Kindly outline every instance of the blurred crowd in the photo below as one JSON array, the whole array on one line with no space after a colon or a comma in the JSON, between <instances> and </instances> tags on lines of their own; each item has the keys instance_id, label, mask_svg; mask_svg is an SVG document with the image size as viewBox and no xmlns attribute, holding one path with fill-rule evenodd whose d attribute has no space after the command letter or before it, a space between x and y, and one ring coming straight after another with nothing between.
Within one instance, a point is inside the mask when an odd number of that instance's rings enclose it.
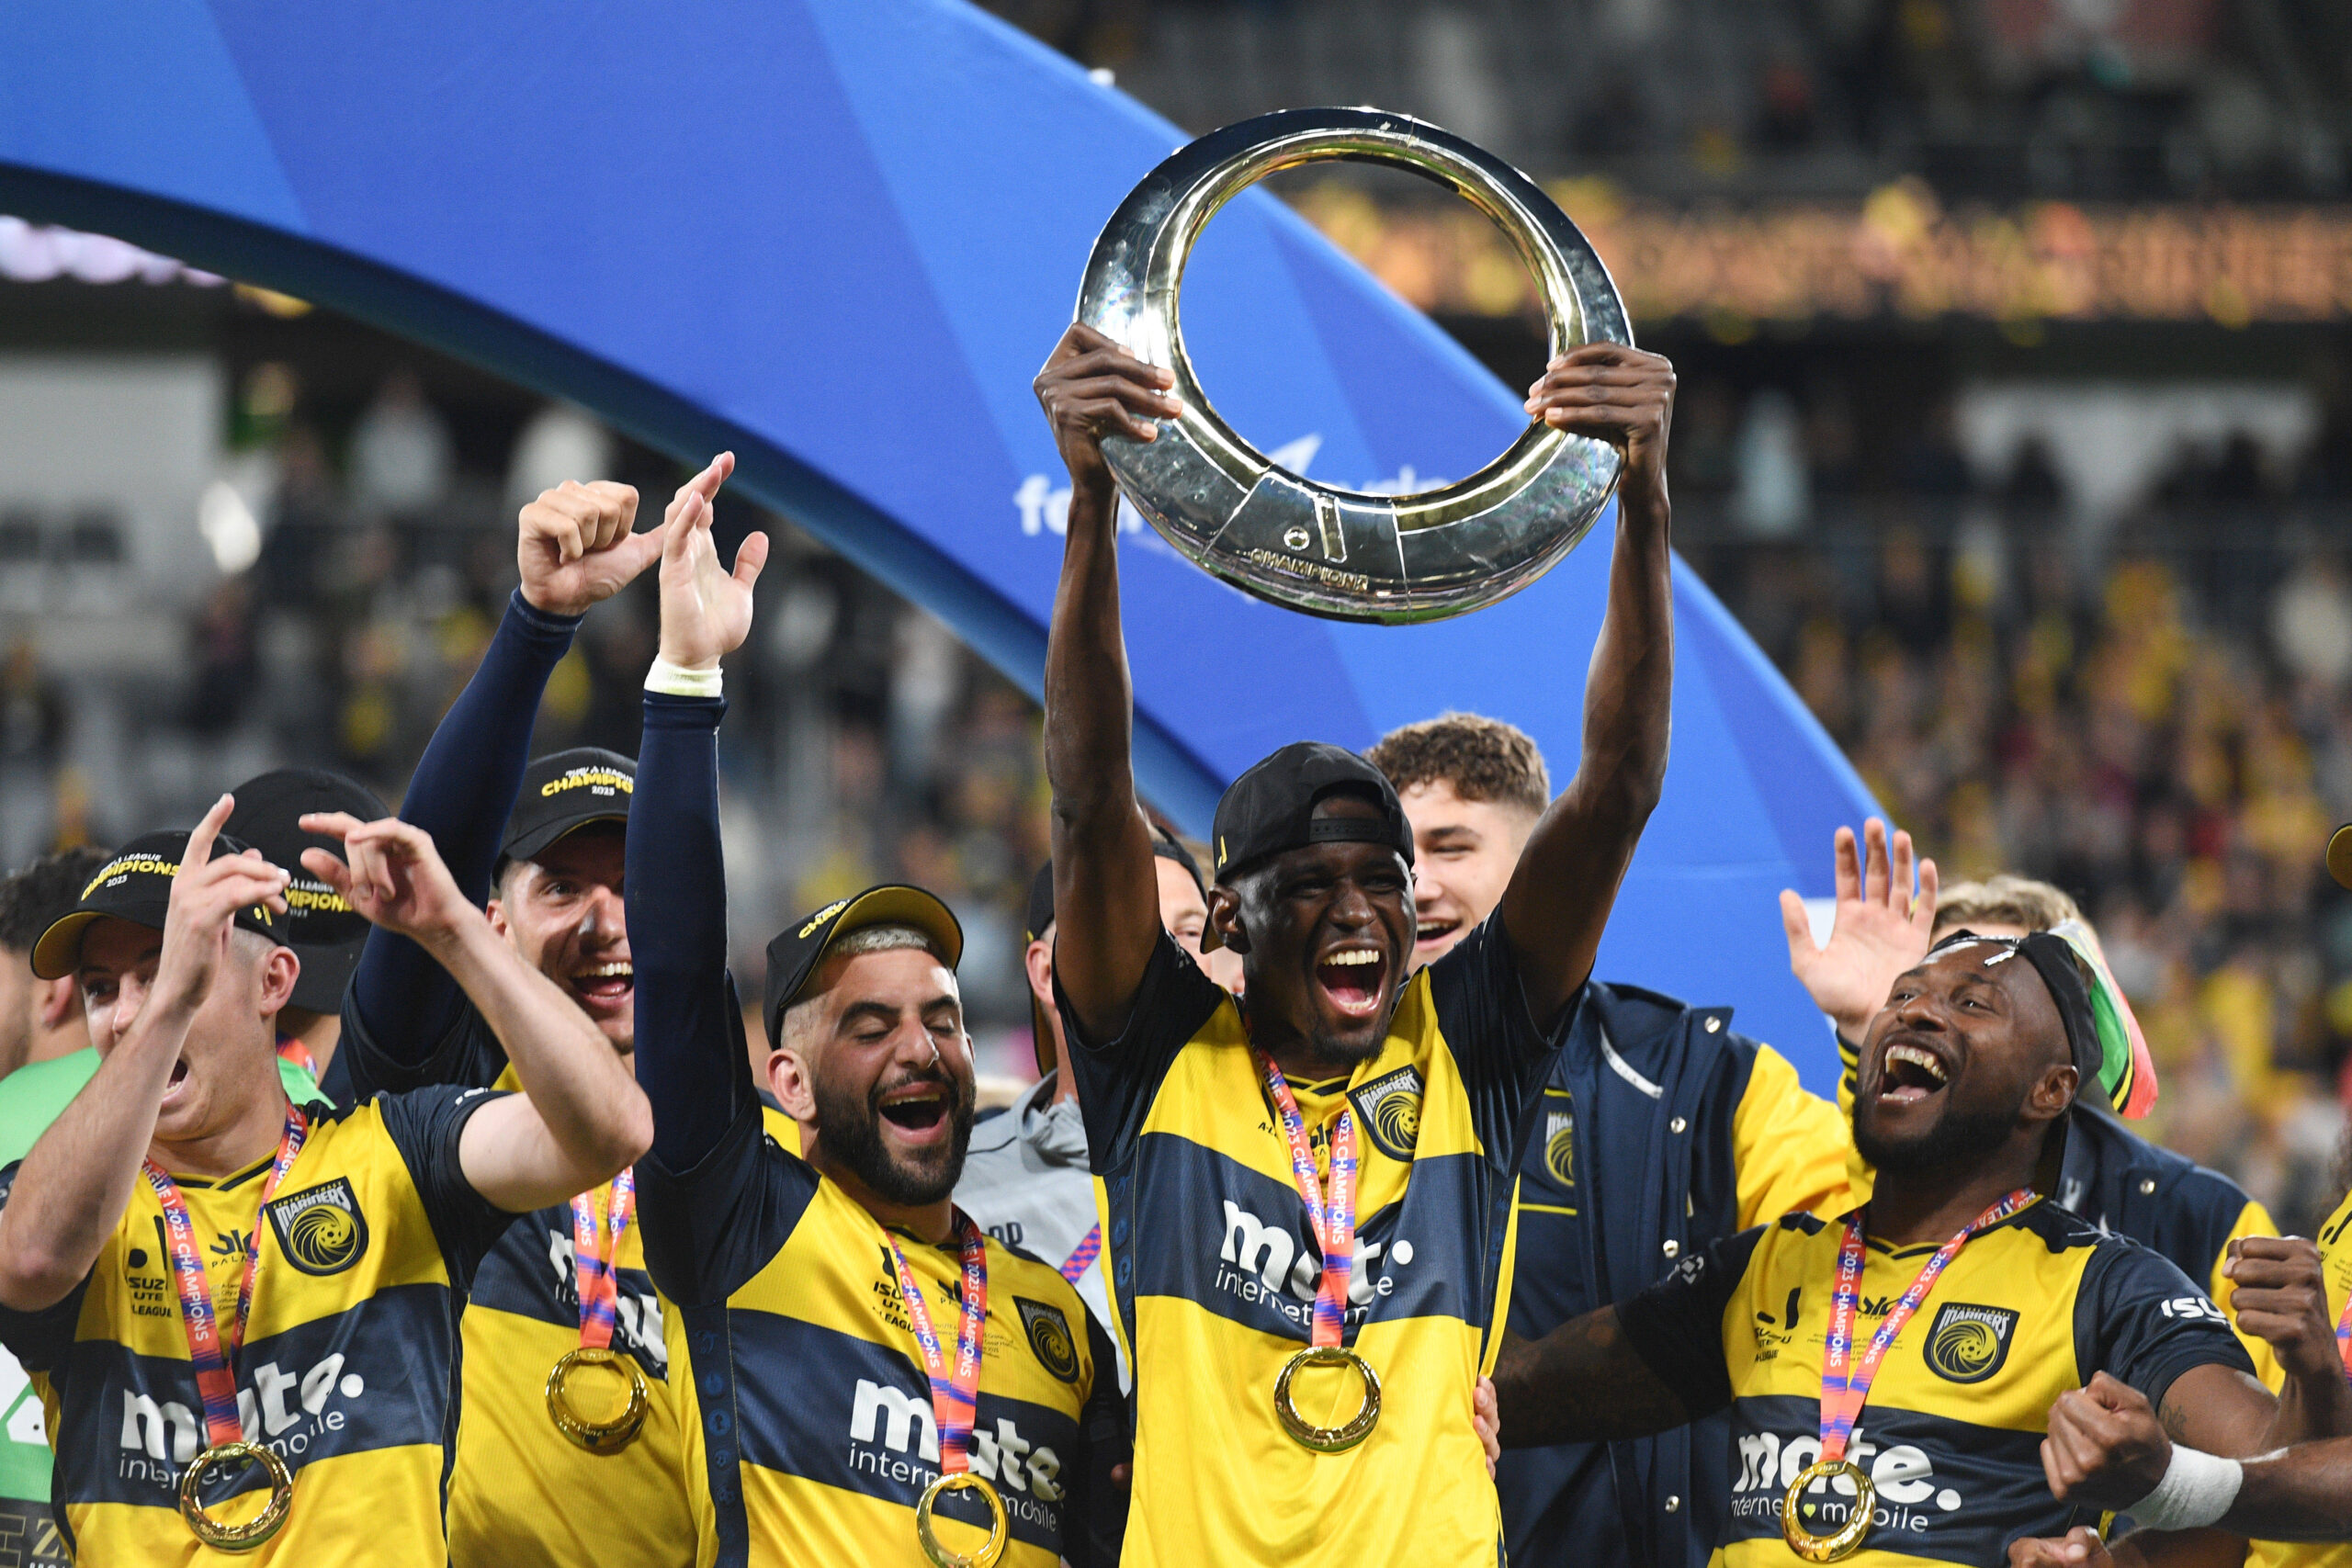
<instances>
[{"instance_id":1,"label":"blurred crowd","mask_svg":"<svg viewBox=\"0 0 2352 1568\"><path fill-rule=\"evenodd\" d=\"M2096 529L2070 509L2042 446L2028 443L2004 481L1985 485L1930 433L1867 484L1839 468L1836 443L1800 444L1812 488L1803 525L1773 537L1754 528L1755 455L1695 440L1678 449L1678 529L1697 565L1773 658L1898 823L1911 829L1950 881L2011 869L2073 892L2096 921L2159 1061L2163 1094L2150 1132L2160 1141L2235 1175L2290 1226L2309 1226L2343 1186L2335 1168L2346 1093L2352 1089L2352 902L2323 868L2329 832L2352 817L2352 577L2342 552L2352 508L2333 442L2283 472L2245 437L2183 447L2142 502Z\"/></svg>"}]
</instances>

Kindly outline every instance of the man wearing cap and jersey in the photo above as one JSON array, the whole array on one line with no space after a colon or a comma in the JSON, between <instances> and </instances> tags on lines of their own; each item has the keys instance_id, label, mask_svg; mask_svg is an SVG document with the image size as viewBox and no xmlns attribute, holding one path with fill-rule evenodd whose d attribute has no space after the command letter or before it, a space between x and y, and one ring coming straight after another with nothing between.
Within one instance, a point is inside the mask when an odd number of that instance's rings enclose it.
<instances>
[{"instance_id":1,"label":"man wearing cap and jersey","mask_svg":"<svg viewBox=\"0 0 2352 1568\"><path fill-rule=\"evenodd\" d=\"M1636 987L1596 981L1588 987L1565 1046L1542 1089L1541 1119L1521 1162L1510 1331L1529 1339L1651 1283L1680 1256L1719 1237L1799 1210L1835 1215L1848 1208L1849 1132L1837 1106L1805 1091L1785 1057L1732 1029L1729 1007L1696 1007ZM1719 1415L1645 1439L1515 1450L1497 1470L1510 1562L1518 1568L1644 1563L1699 1568L1715 1547L1728 1483L1726 1420ZM1415 835L1416 963L1431 964L1469 936L1493 911L1552 793L1544 757L1531 738L1505 721L1451 712L1391 731L1365 753L1396 787Z\"/></svg>"},{"instance_id":2,"label":"man wearing cap and jersey","mask_svg":"<svg viewBox=\"0 0 2352 1568\"><path fill-rule=\"evenodd\" d=\"M876 887L787 925L767 948L768 1085L791 1123L779 1131L763 1115L727 963L726 897L718 822L717 730L724 713L718 660L746 637L766 537L749 536L730 573L720 566L705 513L673 522L664 544L660 656L649 676L627 883L639 977L639 1076L656 1109L657 1143L640 1165L647 1264L668 1302L673 1377L688 1433L689 1481L702 1563L923 1563L926 1529L941 1551L975 1554L992 1529L1010 1568L1089 1567L1116 1555L1109 1468L1124 1457L1124 1423L1100 1333L1057 1268L985 1235L952 1200L974 1120L974 1073L955 973L962 931L940 900L912 886Z\"/></svg>"},{"instance_id":3,"label":"man wearing cap and jersey","mask_svg":"<svg viewBox=\"0 0 2352 1568\"><path fill-rule=\"evenodd\" d=\"M1099 1323L1109 1325L1108 1283L1085 1136L1061 1022L1053 1002L1053 869L1049 861L1033 878L1027 903L1024 969L1032 995L1033 1038L1041 1078L1005 1111L981 1119L975 1129L956 1200L989 1235L1057 1262L1060 1270L1078 1289ZM1197 962L1206 914L1205 886L1196 861L1181 841L1155 824L1153 846L1160 917L1164 928ZM1123 1352L1118 1357L1121 1389L1132 1385Z\"/></svg>"},{"instance_id":4,"label":"man wearing cap and jersey","mask_svg":"<svg viewBox=\"0 0 2352 1568\"><path fill-rule=\"evenodd\" d=\"M482 1265L464 1325L465 1406L448 1504L454 1568L578 1568L604 1562L683 1563L692 1529L678 1477L681 1456L658 1296L644 1271L632 1174L518 1220ZM621 589L658 556L661 532L631 533L639 498L627 485L568 483L542 494L519 513L519 586L481 666L435 733L402 801L401 817L433 833L468 898L484 902L492 929L594 1024L626 1066L634 1048L633 972L621 886L634 762L611 751L582 747L524 761L544 686L588 608ZM351 986L334 1074L353 1098L431 1084L485 1087L506 1083L507 1057L485 1022L414 945L382 931L370 935ZM676 492L668 516L707 506L733 464L724 454ZM561 1423L546 1388L559 1361L567 1364Z\"/></svg>"},{"instance_id":5,"label":"man wearing cap and jersey","mask_svg":"<svg viewBox=\"0 0 2352 1568\"><path fill-rule=\"evenodd\" d=\"M1672 675L1665 457L1674 377L1663 358L1612 345L1586 347L1553 363L1527 400L1530 416L1625 448L1608 605L1589 675L1585 751L1577 777L1535 828L1494 918L1436 965L1413 975L1412 831L1387 780L1351 751L1310 742L1283 747L1237 779L1216 811L1208 944L1242 953L1247 1007L1210 982L1158 924L1148 829L1136 798L1114 535L1117 493L1098 444L1105 434L1148 442L1174 409L1167 377L1080 324L1066 333L1035 386L1073 482L1065 554L1047 649L1046 728L1059 925L1054 972L1113 1260L1114 1317L1135 1366L1137 1455L1126 1558L1135 1562L1464 1562L1497 1557L1501 1521L1473 1417L1473 1394L1508 1288L1506 1220L1525 1122L1664 775ZM1244 681L1278 681L1280 671L1253 662Z\"/></svg>"},{"instance_id":6,"label":"man wearing cap and jersey","mask_svg":"<svg viewBox=\"0 0 2352 1568\"><path fill-rule=\"evenodd\" d=\"M443 1510L458 1318L473 1267L514 1216L607 1177L645 1147L652 1131L645 1098L595 1032L544 976L522 964L458 892L424 834L403 823L313 815L305 829L344 840L350 864L313 849L305 865L372 920L404 932L446 965L504 1043L526 1094L440 1089L381 1097L351 1111L288 1101L275 1049L275 1017L292 992L300 961L284 942L287 873L220 834L233 801L224 795L194 831L147 834L122 848L34 947L35 973L78 977L102 1066L24 1160L0 1175L0 1337L38 1380L57 1458L55 1495L79 1560L95 1563L195 1562L198 1541L300 1566L447 1563Z\"/></svg>"},{"instance_id":7,"label":"man wearing cap and jersey","mask_svg":"<svg viewBox=\"0 0 2352 1568\"><path fill-rule=\"evenodd\" d=\"M303 832L299 820L305 815L342 813L364 821L388 815L382 802L363 784L323 770L291 768L273 771L246 781L231 792L240 804L225 830L260 852L266 860L288 871L287 942L302 964L293 996L278 1016L279 1055L319 1077L332 1062L340 1033L345 993L370 927L333 887L300 868L302 853L312 848L341 858L341 845L330 837Z\"/></svg>"},{"instance_id":8,"label":"man wearing cap and jersey","mask_svg":"<svg viewBox=\"0 0 2352 1568\"><path fill-rule=\"evenodd\" d=\"M1945 887L1931 859L1917 858L1909 835L1871 818L1860 838L1844 827L1834 834L1835 922L1826 945L1815 947L1803 902L1790 890L1781 899L1792 970L1832 1024L1845 1068L1838 1089L1841 1105L1851 1105L1860 1038L1894 979L1944 937L1963 928L1986 936L2019 937L2037 931L2072 931L2096 955L2098 936L2072 897L2048 883L2008 874ZM2070 1117L2050 1195L2101 1228L2127 1235L2164 1255L2219 1301L2256 1274L2267 1281L2292 1253L2266 1208L2232 1179L2141 1137L2124 1123L2153 1110L2158 1081L2143 1039L2120 989L2108 985L2103 1046L2115 1059L2099 1078L2113 1093L2087 1095ZM2265 1384L2278 1390L2282 1377L2271 1348L2260 1336L2241 1331L2240 1337Z\"/></svg>"},{"instance_id":9,"label":"man wearing cap and jersey","mask_svg":"<svg viewBox=\"0 0 2352 1568\"><path fill-rule=\"evenodd\" d=\"M1995 940L1961 932L1899 977L1864 1037L1853 1135L1876 1174L1870 1201L1831 1223L1801 1213L1714 1243L1638 1295L1574 1320L1540 1340L1507 1345L1496 1373L1505 1447L1645 1435L1728 1407L1735 1456L1724 1567L1788 1562L1792 1548L1860 1564L1998 1562L2011 1542L2098 1520L2050 1494L2038 1450L2052 1404L2102 1372L2143 1393L2175 1431L2216 1452L2246 1453L2293 1437L2295 1422L2260 1384L2222 1312L2177 1267L2133 1242L2104 1233L2040 1195L2034 1184L2082 1087L2098 1093L2108 1065L2096 1020L2098 977L2087 952L2052 932Z\"/></svg>"}]
</instances>

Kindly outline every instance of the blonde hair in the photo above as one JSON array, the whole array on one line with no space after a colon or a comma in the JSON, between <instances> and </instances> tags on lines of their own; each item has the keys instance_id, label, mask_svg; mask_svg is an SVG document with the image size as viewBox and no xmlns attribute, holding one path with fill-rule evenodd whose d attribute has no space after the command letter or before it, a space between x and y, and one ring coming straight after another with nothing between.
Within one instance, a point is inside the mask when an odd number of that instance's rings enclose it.
<instances>
[{"instance_id":1,"label":"blonde hair","mask_svg":"<svg viewBox=\"0 0 2352 1568\"><path fill-rule=\"evenodd\" d=\"M1955 884L1940 890L1932 938L1939 941L1953 931L1988 925L2014 926L2029 932L2050 931L2069 919L2088 922L2072 897L2049 883L2003 872L1984 880Z\"/></svg>"}]
</instances>

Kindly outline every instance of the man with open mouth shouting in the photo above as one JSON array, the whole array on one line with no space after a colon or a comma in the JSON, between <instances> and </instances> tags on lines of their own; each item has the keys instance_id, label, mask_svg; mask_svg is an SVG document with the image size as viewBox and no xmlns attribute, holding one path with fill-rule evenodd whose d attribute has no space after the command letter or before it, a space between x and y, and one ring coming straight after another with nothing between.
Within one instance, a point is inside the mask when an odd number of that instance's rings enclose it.
<instances>
[{"instance_id":1,"label":"man with open mouth shouting","mask_svg":"<svg viewBox=\"0 0 2352 1568\"><path fill-rule=\"evenodd\" d=\"M717 733L725 711L718 660L745 638L767 540L750 535L730 571L719 564L705 515L673 522L662 557L661 653L648 675L639 784L631 807L628 894L639 975L638 1071L656 1111L657 1143L642 1166L647 1265L665 1297L700 1563L1003 1563L1009 1568L1090 1567L1116 1552L1099 1524L1125 1431L1109 1351L1058 1269L984 1235L952 1199L974 1125L975 1077L956 974L963 933L943 902L915 886L878 886L790 922L767 948L767 1082L788 1122L780 1128L763 1116L728 961L725 877L720 851Z\"/></svg>"},{"instance_id":2,"label":"man with open mouth shouting","mask_svg":"<svg viewBox=\"0 0 2352 1568\"><path fill-rule=\"evenodd\" d=\"M2098 979L2087 954L2056 933L1988 939L1962 931L1898 978L1861 1043L1854 1140L1877 1174L1870 1201L1830 1224L1803 1212L1716 1242L1644 1292L1573 1320L1539 1340L1507 1345L1496 1373L1505 1447L1645 1435L1728 1408L1734 1456L1727 1535L1714 1560L1724 1566L1850 1560L1857 1564L2000 1562L2013 1541L2100 1524L2098 1510L2052 1496L2040 1452L2052 1403L2102 1373L2146 1396L2176 1436L2212 1452L2243 1455L2307 1435L2309 1416L2264 1390L2222 1313L2169 1260L2077 1217L2043 1195L2076 1094L2105 1094L2112 1061L2100 1040Z\"/></svg>"},{"instance_id":3,"label":"man with open mouth shouting","mask_svg":"<svg viewBox=\"0 0 2352 1568\"><path fill-rule=\"evenodd\" d=\"M1045 678L1057 929L1055 976L1113 1260L1113 1314L1135 1371L1138 1451L1125 1560L1132 1563L1466 1562L1498 1558L1500 1514L1473 1419L1473 1393L1507 1289L1505 1225L1525 1110L1540 1087L1664 775L1672 661L1665 453L1674 376L1664 359L1615 345L1584 347L1553 364L1527 399L1530 417L1625 448L1608 606L1589 673L1579 773L1536 825L1494 918L1439 963L1413 976L1412 831L1379 771L1340 747L1302 741L1278 750L1237 779L1216 807L1207 945L1241 954L1247 1003L1227 995L1160 930L1149 828L1134 793L1131 703L1114 557L1115 490L1099 446L1105 435L1148 442L1174 412L1167 377L1083 326L1070 328L1035 383L1074 486Z\"/></svg>"},{"instance_id":4,"label":"man with open mouth shouting","mask_svg":"<svg viewBox=\"0 0 2352 1568\"><path fill-rule=\"evenodd\" d=\"M658 1298L644 1269L631 1172L602 1189L518 1219L484 1263L462 1328L465 1401L449 1495L450 1559L456 1568L571 1568L595 1562L683 1563L692 1533L677 1476L682 1461ZM402 800L401 818L432 832L468 897L485 906L492 929L584 1014L628 1066L634 1051L634 976L623 898L624 847L635 764L610 751L582 748L524 761L543 690L589 608L622 589L659 556L661 530L632 532L639 499L632 487L603 481L548 490L520 512L518 547L521 583L476 673L441 723ZM370 934L348 990L342 1044L329 1069L329 1090L346 1102L421 1085L505 1086L508 1060L481 1019L415 945L380 930ZM676 492L667 517L707 514L733 462L724 454Z\"/></svg>"}]
</instances>

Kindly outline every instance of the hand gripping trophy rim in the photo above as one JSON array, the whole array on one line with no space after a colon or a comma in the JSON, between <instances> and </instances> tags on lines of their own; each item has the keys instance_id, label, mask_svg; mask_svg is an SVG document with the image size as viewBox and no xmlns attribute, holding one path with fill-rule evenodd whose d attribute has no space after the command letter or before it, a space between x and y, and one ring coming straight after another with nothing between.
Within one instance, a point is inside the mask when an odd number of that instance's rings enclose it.
<instances>
[{"instance_id":1,"label":"hand gripping trophy rim","mask_svg":"<svg viewBox=\"0 0 2352 1568\"><path fill-rule=\"evenodd\" d=\"M1618 447L1532 422L1498 457L1467 478L1431 491L1393 497L1343 490L1280 468L1226 424L1202 390L1184 344L1177 306L1192 243L1224 203L1269 174L1315 162L1353 161L1398 166L1453 189L1498 225L1535 279L1547 313L1548 358L1589 342L1633 343L1623 303L1597 253L1558 206L1525 175L1468 141L1414 118L1368 108L1279 110L1204 135L1160 164L1126 197L1098 236L1083 280L1076 316L1148 363L1170 369L1182 414L1161 422L1154 442L1104 437L1103 457L1132 502L1179 553L1250 593L1294 609L1343 620L1401 623L1443 619L1500 601L1551 568L1590 530L1615 488L1623 459Z\"/></svg>"}]
</instances>

